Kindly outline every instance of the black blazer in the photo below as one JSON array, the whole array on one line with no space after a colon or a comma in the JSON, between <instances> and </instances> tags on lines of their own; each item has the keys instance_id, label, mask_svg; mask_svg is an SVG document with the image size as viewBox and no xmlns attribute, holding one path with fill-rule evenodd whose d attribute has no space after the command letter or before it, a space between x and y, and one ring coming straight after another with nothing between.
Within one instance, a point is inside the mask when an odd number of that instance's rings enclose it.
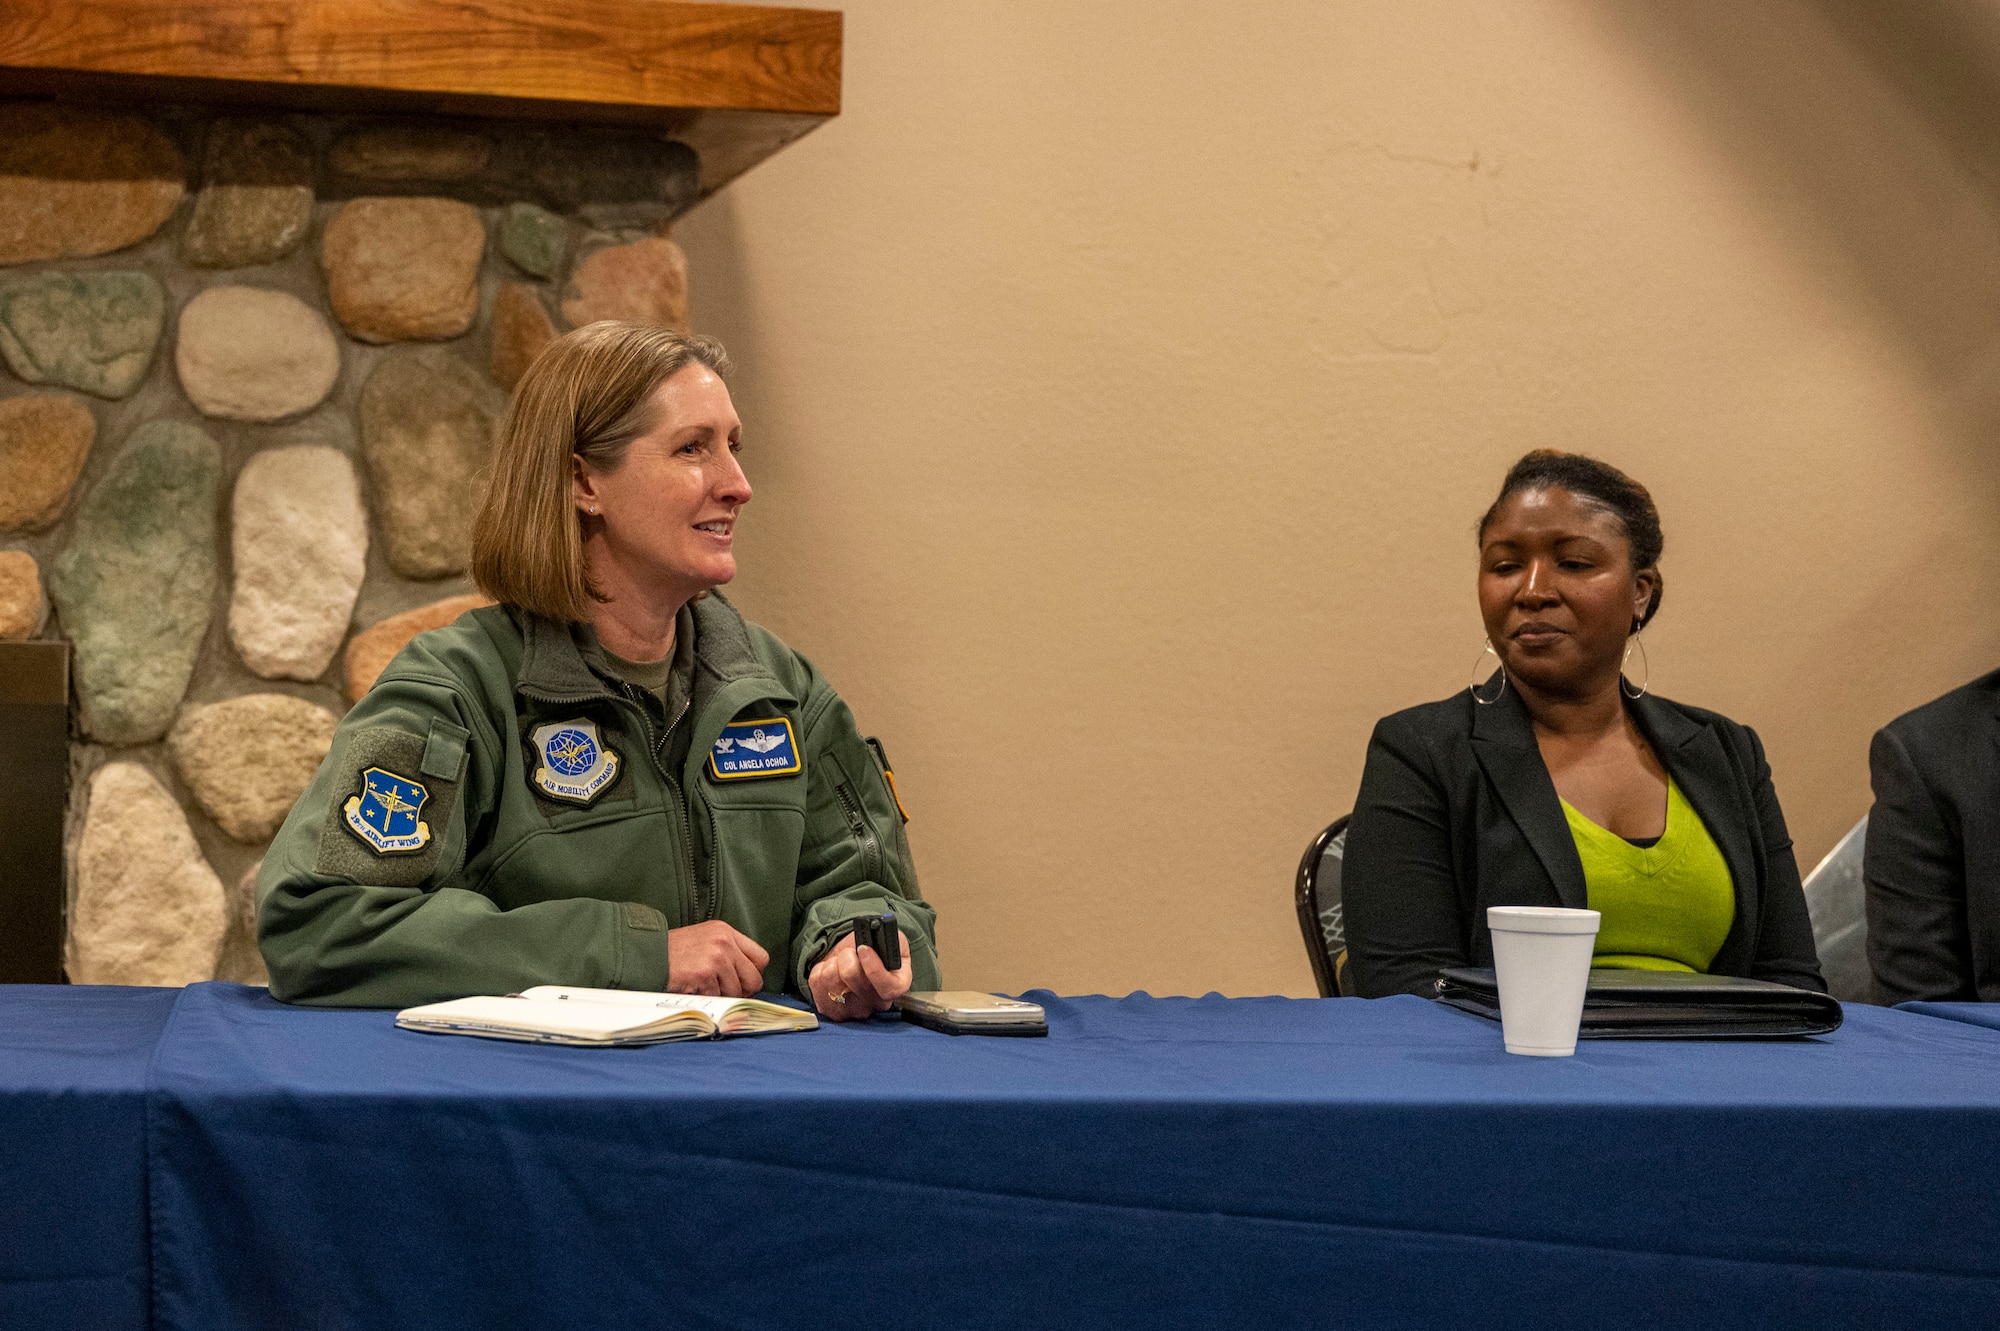
<instances>
[{"instance_id":1,"label":"black blazer","mask_svg":"<svg viewBox=\"0 0 2000 1331\"><path fill-rule=\"evenodd\" d=\"M2000 1000L2000 673L1995 671L1901 717L1875 735L1869 752L1874 801L1864 843L1868 953L1880 1000L1890 1004L1912 1000Z\"/></svg>"},{"instance_id":2,"label":"black blazer","mask_svg":"<svg viewBox=\"0 0 2000 1331\"><path fill-rule=\"evenodd\" d=\"M1510 688L1493 705L1478 705L1467 692L1392 715L1376 726L1345 844L1342 897L1350 964L1359 995L1432 994L1441 967L1493 964L1485 911L1491 905L1587 906L1585 875L1557 794L1535 741L1529 713ZM1713 974L1753 977L1824 992L1799 873L1762 747L1753 731L1716 714L1648 695L1628 705L1641 730L1718 845L1735 882L1735 920L1710 968Z\"/></svg>"}]
</instances>

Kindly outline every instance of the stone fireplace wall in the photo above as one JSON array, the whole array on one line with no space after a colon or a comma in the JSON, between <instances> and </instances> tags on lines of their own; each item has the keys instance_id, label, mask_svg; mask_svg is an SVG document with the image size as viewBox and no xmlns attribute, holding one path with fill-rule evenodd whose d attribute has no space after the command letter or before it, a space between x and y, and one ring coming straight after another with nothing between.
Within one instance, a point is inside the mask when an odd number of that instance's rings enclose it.
<instances>
[{"instance_id":1,"label":"stone fireplace wall","mask_svg":"<svg viewBox=\"0 0 2000 1331\"><path fill-rule=\"evenodd\" d=\"M252 920L254 871L265 847L326 752L335 722L408 638L479 603L466 576L469 528L495 425L524 367L560 330L611 317L687 326L685 262L666 225L700 195L699 161L685 145L648 133L552 125L294 115L248 117L183 106L100 107L21 101L0 106L0 638L65 638L75 647L66 969L74 983L180 984L213 977L262 982Z\"/></svg>"}]
</instances>

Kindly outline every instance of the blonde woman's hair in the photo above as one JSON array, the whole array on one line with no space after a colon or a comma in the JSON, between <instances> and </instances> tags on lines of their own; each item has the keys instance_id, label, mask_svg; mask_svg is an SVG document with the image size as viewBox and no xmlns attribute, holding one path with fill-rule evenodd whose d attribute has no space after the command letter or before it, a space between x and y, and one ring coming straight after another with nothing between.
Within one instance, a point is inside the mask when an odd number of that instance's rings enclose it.
<instances>
[{"instance_id":1,"label":"blonde woman's hair","mask_svg":"<svg viewBox=\"0 0 2000 1331\"><path fill-rule=\"evenodd\" d=\"M498 434L487 492L472 531L472 576L480 589L495 600L556 621L586 622L597 594L589 578L572 488L573 456L604 472L618 469L631 442L651 428L649 401L659 384L689 364L698 363L724 376L730 364L719 341L650 324L602 320L571 332L553 342L535 359L518 383Z\"/></svg>"}]
</instances>

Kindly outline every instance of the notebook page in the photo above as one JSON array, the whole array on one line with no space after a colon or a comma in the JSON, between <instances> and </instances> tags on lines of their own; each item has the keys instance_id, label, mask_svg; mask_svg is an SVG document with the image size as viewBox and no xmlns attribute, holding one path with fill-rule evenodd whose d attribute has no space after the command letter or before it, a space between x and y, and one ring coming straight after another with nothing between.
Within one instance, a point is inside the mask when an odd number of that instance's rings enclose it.
<instances>
[{"instance_id":1,"label":"notebook page","mask_svg":"<svg viewBox=\"0 0 2000 1331\"><path fill-rule=\"evenodd\" d=\"M543 985L523 991L521 998L542 1002L593 1004L631 1008L682 1010L700 1012L726 1033L816 1029L818 1021L814 1014L756 999Z\"/></svg>"},{"instance_id":2,"label":"notebook page","mask_svg":"<svg viewBox=\"0 0 2000 1331\"><path fill-rule=\"evenodd\" d=\"M532 1033L585 1041L610 1041L665 1032L686 1032L684 1037L705 1035L713 1028L713 1019L704 1014L683 1017L677 1011L583 1002L556 1005L509 997L471 997L410 1008L398 1013L397 1024L407 1028Z\"/></svg>"}]
</instances>

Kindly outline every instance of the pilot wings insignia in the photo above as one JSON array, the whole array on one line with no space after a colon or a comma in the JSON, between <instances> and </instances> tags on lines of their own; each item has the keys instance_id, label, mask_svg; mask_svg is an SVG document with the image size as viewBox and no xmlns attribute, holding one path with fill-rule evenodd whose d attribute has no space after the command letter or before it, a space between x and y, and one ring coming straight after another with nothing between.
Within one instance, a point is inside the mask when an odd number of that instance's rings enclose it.
<instances>
[{"instance_id":1,"label":"pilot wings insignia","mask_svg":"<svg viewBox=\"0 0 2000 1331\"><path fill-rule=\"evenodd\" d=\"M796 746L794 733L789 718L780 716L729 723L714 743L709 760L711 775L719 781L794 774L802 770L802 762Z\"/></svg>"}]
</instances>

